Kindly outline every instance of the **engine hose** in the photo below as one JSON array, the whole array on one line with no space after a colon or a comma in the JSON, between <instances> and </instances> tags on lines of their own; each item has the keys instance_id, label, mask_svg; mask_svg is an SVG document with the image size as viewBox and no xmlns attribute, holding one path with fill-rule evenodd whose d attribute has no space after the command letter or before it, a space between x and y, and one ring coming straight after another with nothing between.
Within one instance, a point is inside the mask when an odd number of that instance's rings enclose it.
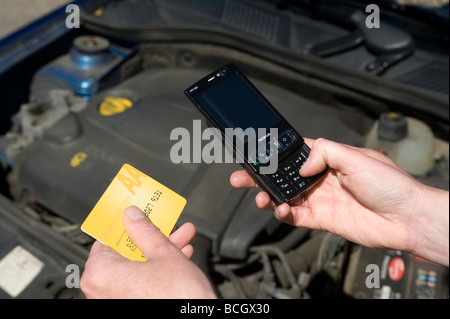
<instances>
[{"instance_id":1,"label":"engine hose","mask_svg":"<svg viewBox=\"0 0 450 319\"><path fill-rule=\"evenodd\" d=\"M297 281L297 277L292 270L288 261L285 255L279 248L272 246L256 246L258 247L253 247L249 250L253 252L266 253L272 255L276 255L279 259L284 269L290 285L291 294L300 297L303 291L302 287L300 285Z\"/></svg>"}]
</instances>

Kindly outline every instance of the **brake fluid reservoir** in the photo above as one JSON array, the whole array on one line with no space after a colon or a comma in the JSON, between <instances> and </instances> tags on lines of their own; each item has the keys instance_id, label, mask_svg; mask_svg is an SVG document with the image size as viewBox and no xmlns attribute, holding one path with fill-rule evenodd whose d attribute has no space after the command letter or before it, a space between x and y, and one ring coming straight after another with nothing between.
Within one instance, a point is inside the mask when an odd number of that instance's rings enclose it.
<instances>
[{"instance_id":1,"label":"brake fluid reservoir","mask_svg":"<svg viewBox=\"0 0 450 319\"><path fill-rule=\"evenodd\" d=\"M433 156L435 147L434 136L429 126L423 122L414 118L406 117L399 113L390 112L388 113L383 113L380 117L374 124L367 137L364 147L374 149L383 152L404 170L413 175L420 176L424 176L435 164Z\"/></svg>"}]
</instances>

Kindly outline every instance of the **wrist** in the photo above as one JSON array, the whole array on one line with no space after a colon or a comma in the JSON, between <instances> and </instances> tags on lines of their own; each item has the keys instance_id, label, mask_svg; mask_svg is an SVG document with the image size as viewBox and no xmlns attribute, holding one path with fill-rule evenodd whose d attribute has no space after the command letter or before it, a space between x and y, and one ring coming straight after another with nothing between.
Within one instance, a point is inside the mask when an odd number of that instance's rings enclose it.
<instances>
[{"instance_id":1,"label":"wrist","mask_svg":"<svg viewBox=\"0 0 450 319\"><path fill-rule=\"evenodd\" d=\"M418 183L416 194L416 200L414 209L410 213L409 229L410 231L410 245L409 249L413 254L443 265L449 266L449 192L439 189L434 188Z\"/></svg>"}]
</instances>

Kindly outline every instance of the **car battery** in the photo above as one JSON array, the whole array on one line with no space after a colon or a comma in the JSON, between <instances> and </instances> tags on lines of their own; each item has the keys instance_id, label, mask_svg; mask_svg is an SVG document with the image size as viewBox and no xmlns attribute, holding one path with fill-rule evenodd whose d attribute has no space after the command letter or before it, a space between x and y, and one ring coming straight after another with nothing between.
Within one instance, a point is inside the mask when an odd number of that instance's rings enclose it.
<instances>
[{"instance_id":1,"label":"car battery","mask_svg":"<svg viewBox=\"0 0 450 319\"><path fill-rule=\"evenodd\" d=\"M360 299L443 299L449 297L448 283L449 277L449 272L447 267L435 264L411 254L395 250L366 248L367 247L357 246L351 256L344 284L344 292L350 297Z\"/></svg>"}]
</instances>

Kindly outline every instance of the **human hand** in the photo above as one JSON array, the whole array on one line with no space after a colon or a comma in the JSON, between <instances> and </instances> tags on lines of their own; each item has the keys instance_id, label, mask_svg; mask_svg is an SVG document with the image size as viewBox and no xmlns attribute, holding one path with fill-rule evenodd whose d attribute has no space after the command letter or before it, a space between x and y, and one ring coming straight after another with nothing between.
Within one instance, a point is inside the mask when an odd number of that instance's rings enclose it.
<instances>
[{"instance_id":1,"label":"human hand","mask_svg":"<svg viewBox=\"0 0 450 319\"><path fill-rule=\"evenodd\" d=\"M381 247L415 252L422 256L448 265L448 192L439 191L421 184L401 169L392 161L381 153L372 150L358 148L321 139L316 140L304 139L312 149L308 159L299 172L304 178L318 173L328 166L329 170L322 180L304 196L289 204L283 204L276 207L266 192L260 192L256 197L256 203L260 209L275 209L276 219L293 225L328 231L354 242L369 247ZM233 186L238 188L259 187L245 171L238 171L231 174L230 181ZM421 230L423 219L432 206L435 206L433 214L440 213L435 219L429 216L434 224L438 223L438 230ZM425 231L429 243L426 249L419 241ZM429 250L432 243L438 246L434 253Z\"/></svg>"},{"instance_id":2,"label":"human hand","mask_svg":"<svg viewBox=\"0 0 450 319\"><path fill-rule=\"evenodd\" d=\"M189 243L195 235L196 231L194 225L190 223L184 224L167 238L148 219L137 207L128 207L124 213L123 220L126 232L147 258L146 262L132 261L122 256L111 248L97 241L93 245L81 279L80 286L87 298L113 298L118 299L127 298L156 298L160 299L187 298L215 298L214 292L205 274L193 263L189 260L193 254L193 248Z\"/></svg>"}]
</instances>

